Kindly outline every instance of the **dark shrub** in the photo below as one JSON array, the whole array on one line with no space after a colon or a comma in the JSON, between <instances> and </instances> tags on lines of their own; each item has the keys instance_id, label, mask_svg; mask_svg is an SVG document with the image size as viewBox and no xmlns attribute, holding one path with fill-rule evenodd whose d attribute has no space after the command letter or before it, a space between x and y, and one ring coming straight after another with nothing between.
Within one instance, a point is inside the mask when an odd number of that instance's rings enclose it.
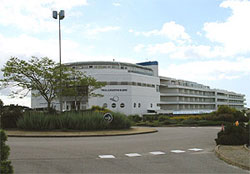
<instances>
[{"instance_id":1,"label":"dark shrub","mask_svg":"<svg viewBox=\"0 0 250 174\"><path fill-rule=\"evenodd\" d=\"M0 136L1 148L0 146L1 152L1 158L0 156L1 162L0 169L0 173L6 174L13 173L13 168L10 161L8 159L10 149L9 146L7 146L5 142L7 141L7 136L4 131L0 129Z\"/></svg>"},{"instance_id":2,"label":"dark shrub","mask_svg":"<svg viewBox=\"0 0 250 174\"><path fill-rule=\"evenodd\" d=\"M143 121L147 121L152 122L158 120L158 115L143 115Z\"/></svg>"},{"instance_id":3,"label":"dark shrub","mask_svg":"<svg viewBox=\"0 0 250 174\"><path fill-rule=\"evenodd\" d=\"M189 119L181 121L182 124L190 124L190 125L198 123L197 122L197 121L193 119Z\"/></svg>"},{"instance_id":4,"label":"dark shrub","mask_svg":"<svg viewBox=\"0 0 250 174\"><path fill-rule=\"evenodd\" d=\"M128 120L127 116L121 113L120 113L114 112L116 113L112 113L113 117L113 121L108 125L108 129L127 129L131 127L131 123L129 119Z\"/></svg>"},{"instance_id":5,"label":"dark shrub","mask_svg":"<svg viewBox=\"0 0 250 174\"><path fill-rule=\"evenodd\" d=\"M217 139L215 139L217 145L239 145L248 144L249 146L249 130L247 130L248 128L243 124L241 124L238 126L230 124L229 124L225 126L225 130L223 131L221 130L217 135Z\"/></svg>"},{"instance_id":6,"label":"dark shrub","mask_svg":"<svg viewBox=\"0 0 250 174\"><path fill-rule=\"evenodd\" d=\"M219 106L217 111L216 112L217 115L222 114L224 114L229 113L227 114L233 113L238 110L234 109L236 108L232 108L228 106L224 105L220 106Z\"/></svg>"},{"instance_id":7,"label":"dark shrub","mask_svg":"<svg viewBox=\"0 0 250 174\"><path fill-rule=\"evenodd\" d=\"M249 118L244 115L244 112L240 111L237 110L228 106L219 106L218 110L216 112L212 112L212 113L204 117L207 120L219 121L230 122L240 121L241 122L248 122Z\"/></svg>"},{"instance_id":8,"label":"dark shrub","mask_svg":"<svg viewBox=\"0 0 250 174\"><path fill-rule=\"evenodd\" d=\"M17 120L23 116L23 110L24 108L20 106L10 105L11 106L6 106L2 107L1 125L1 128L16 128L17 126L16 124Z\"/></svg>"},{"instance_id":9,"label":"dark shrub","mask_svg":"<svg viewBox=\"0 0 250 174\"><path fill-rule=\"evenodd\" d=\"M137 123L141 121L142 121L142 117L141 117L138 115L129 115L128 118L130 120L133 122Z\"/></svg>"},{"instance_id":10,"label":"dark shrub","mask_svg":"<svg viewBox=\"0 0 250 174\"><path fill-rule=\"evenodd\" d=\"M225 122L219 121L205 120L198 120L197 122L197 126L221 126L219 125L225 124Z\"/></svg>"},{"instance_id":11,"label":"dark shrub","mask_svg":"<svg viewBox=\"0 0 250 174\"><path fill-rule=\"evenodd\" d=\"M163 121L163 125L166 125L177 124L181 122L178 120L171 119Z\"/></svg>"},{"instance_id":12,"label":"dark shrub","mask_svg":"<svg viewBox=\"0 0 250 174\"><path fill-rule=\"evenodd\" d=\"M244 122L248 122L249 120L250 119L246 116L245 116L243 112L239 111L235 111L233 114L234 120L232 121L236 122L234 121Z\"/></svg>"},{"instance_id":13,"label":"dark shrub","mask_svg":"<svg viewBox=\"0 0 250 174\"><path fill-rule=\"evenodd\" d=\"M218 121L222 121L233 122L234 120L233 113L224 113L217 115L217 117L213 120Z\"/></svg>"},{"instance_id":14,"label":"dark shrub","mask_svg":"<svg viewBox=\"0 0 250 174\"><path fill-rule=\"evenodd\" d=\"M170 119L170 117L168 116L162 115L158 117L158 120L161 122L163 122Z\"/></svg>"}]
</instances>

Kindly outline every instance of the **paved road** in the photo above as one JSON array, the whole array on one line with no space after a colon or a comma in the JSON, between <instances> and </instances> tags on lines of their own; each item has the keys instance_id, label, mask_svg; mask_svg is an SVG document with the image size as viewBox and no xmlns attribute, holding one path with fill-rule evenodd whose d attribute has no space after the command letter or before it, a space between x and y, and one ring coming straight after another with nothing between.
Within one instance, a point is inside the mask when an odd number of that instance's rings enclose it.
<instances>
[{"instance_id":1,"label":"paved road","mask_svg":"<svg viewBox=\"0 0 250 174\"><path fill-rule=\"evenodd\" d=\"M160 131L157 133L140 135L126 136L104 137L62 138L9 138L8 143L11 149L10 159L14 166L15 173L248 173L248 171L228 165L216 157L213 151L215 144L214 139L219 129L215 127L192 128L190 127L174 127L172 128L156 128Z\"/></svg>"}]
</instances>

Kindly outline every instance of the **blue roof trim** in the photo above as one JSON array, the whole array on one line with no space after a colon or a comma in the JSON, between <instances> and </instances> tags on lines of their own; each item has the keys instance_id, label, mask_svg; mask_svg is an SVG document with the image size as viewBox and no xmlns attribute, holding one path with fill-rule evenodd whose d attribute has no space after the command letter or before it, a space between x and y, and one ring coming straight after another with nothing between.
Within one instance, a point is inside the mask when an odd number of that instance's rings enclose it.
<instances>
[{"instance_id":1,"label":"blue roof trim","mask_svg":"<svg viewBox=\"0 0 250 174\"><path fill-rule=\"evenodd\" d=\"M156 61L150 61L146 62L136 63L137 65L146 66L154 65L158 65L158 62Z\"/></svg>"}]
</instances>

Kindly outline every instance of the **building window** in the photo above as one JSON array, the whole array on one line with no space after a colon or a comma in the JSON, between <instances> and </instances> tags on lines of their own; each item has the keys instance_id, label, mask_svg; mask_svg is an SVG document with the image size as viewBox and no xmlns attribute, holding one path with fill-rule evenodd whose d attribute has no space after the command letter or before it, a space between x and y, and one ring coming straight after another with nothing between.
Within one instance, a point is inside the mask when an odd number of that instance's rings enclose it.
<instances>
[{"instance_id":1,"label":"building window","mask_svg":"<svg viewBox=\"0 0 250 174\"><path fill-rule=\"evenodd\" d=\"M151 102L150 107L153 108L153 104Z\"/></svg>"},{"instance_id":2,"label":"building window","mask_svg":"<svg viewBox=\"0 0 250 174\"><path fill-rule=\"evenodd\" d=\"M159 89L159 85L156 85L156 92L157 92L161 91Z\"/></svg>"},{"instance_id":3,"label":"building window","mask_svg":"<svg viewBox=\"0 0 250 174\"><path fill-rule=\"evenodd\" d=\"M121 85L128 85L128 82L121 82Z\"/></svg>"},{"instance_id":4,"label":"building window","mask_svg":"<svg viewBox=\"0 0 250 174\"><path fill-rule=\"evenodd\" d=\"M134 103L134 108L136 108L136 103Z\"/></svg>"},{"instance_id":5,"label":"building window","mask_svg":"<svg viewBox=\"0 0 250 174\"><path fill-rule=\"evenodd\" d=\"M123 104L122 102L120 105L121 108L124 108L125 106L124 102Z\"/></svg>"},{"instance_id":6,"label":"building window","mask_svg":"<svg viewBox=\"0 0 250 174\"><path fill-rule=\"evenodd\" d=\"M111 108L113 108L117 107L116 106L115 102L114 104L113 102L111 106L113 107Z\"/></svg>"},{"instance_id":7,"label":"building window","mask_svg":"<svg viewBox=\"0 0 250 174\"><path fill-rule=\"evenodd\" d=\"M138 103L138 108L142 107L141 106L141 103Z\"/></svg>"},{"instance_id":8,"label":"building window","mask_svg":"<svg viewBox=\"0 0 250 174\"><path fill-rule=\"evenodd\" d=\"M118 82L115 82L113 81L108 84L110 85L118 85Z\"/></svg>"},{"instance_id":9,"label":"building window","mask_svg":"<svg viewBox=\"0 0 250 174\"><path fill-rule=\"evenodd\" d=\"M103 106L103 108L107 108L108 104L107 106L107 103L104 103Z\"/></svg>"}]
</instances>

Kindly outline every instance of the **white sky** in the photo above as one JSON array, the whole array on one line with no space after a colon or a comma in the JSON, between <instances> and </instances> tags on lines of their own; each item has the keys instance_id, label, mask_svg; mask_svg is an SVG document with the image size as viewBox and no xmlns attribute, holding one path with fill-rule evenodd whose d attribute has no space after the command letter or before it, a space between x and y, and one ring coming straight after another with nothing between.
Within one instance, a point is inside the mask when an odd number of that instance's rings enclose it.
<instances>
[{"instance_id":1,"label":"white sky","mask_svg":"<svg viewBox=\"0 0 250 174\"><path fill-rule=\"evenodd\" d=\"M246 0L191 0L187 1L179 0L104 0L0 0L0 69L12 55L27 60L32 56L42 57L46 56L58 62L58 22L52 18L52 10L65 9L66 18L61 21L62 29L62 62L85 61L93 60L122 61L133 63L150 60L159 62L160 70L160 75L170 77L193 81L216 88L224 89L245 94L247 106L250 106L250 19L250 2ZM8 97L9 90L0 90L0 97L5 104L17 104L30 106L30 97L22 99L13 99Z\"/></svg>"}]
</instances>

